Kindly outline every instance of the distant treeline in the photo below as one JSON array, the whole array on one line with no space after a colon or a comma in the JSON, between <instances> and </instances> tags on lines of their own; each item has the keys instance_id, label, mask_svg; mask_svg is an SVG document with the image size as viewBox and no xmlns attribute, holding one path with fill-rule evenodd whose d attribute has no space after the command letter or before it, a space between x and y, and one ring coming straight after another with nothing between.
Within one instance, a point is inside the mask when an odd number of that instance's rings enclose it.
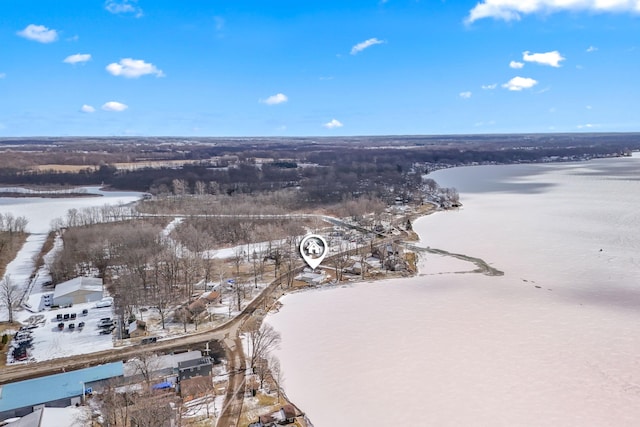
<instances>
[{"instance_id":1,"label":"distant treeline","mask_svg":"<svg viewBox=\"0 0 640 427\"><path fill-rule=\"evenodd\" d=\"M399 147L369 147L361 144L292 146L286 144L268 147L245 146L235 152L217 147L199 148L209 154L216 153L234 157L223 165L206 162L175 168L151 168L132 170L119 170L109 165L102 165L96 170L87 169L76 172L41 171L0 168L0 185L49 185L53 184L79 186L104 184L116 189L158 193L205 193L220 194L249 193L295 187L300 190L303 200L311 203L341 200L346 195L372 194L384 198L414 191L420 184L422 173L442 167L473 164L533 162L560 160L576 160L626 154L632 149L640 148L639 142L617 141L592 145L566 146L529 146L520 148L466 149L460 144L445 148L435 148L431 146Z\"/></svg>"}]
</instances>

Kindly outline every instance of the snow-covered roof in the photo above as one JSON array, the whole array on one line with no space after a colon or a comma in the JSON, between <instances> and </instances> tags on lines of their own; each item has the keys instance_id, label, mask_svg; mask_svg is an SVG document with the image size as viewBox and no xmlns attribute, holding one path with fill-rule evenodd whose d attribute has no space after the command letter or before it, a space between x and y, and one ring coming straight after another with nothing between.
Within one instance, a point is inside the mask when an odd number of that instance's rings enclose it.
<instances>
[{"instance_id":1,"label":"snow-covered roof","mask_svg":"<svg viewBox=\"0 0 640 427\"><path fill-rule=\"evenodd\" d=\"M80 276L65 282L57 284L54 291L54 299L70 294L79 290L91 291L98 292L103 290L103 284L102 279L91 277Z\"/></svg>"}]
</instances>

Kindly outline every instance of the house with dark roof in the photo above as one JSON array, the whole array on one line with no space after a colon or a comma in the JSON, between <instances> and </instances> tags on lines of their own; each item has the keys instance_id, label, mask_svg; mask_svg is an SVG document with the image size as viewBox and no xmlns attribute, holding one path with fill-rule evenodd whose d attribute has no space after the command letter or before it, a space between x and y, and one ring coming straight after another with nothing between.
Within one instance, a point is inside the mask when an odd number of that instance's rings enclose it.
<instances>
[{"instance_id":1,"label":"house with dark roof","mask_svg":"<svg viewBox=\"0 0 640 427\"><path fill-rule=\"evenodd\" d=\"M178 377L180 381L198 376L207 376L211 375L213 363L211 357L203 357L193 360L189 360L178 363Z\"/></svg>"}]
</instances>

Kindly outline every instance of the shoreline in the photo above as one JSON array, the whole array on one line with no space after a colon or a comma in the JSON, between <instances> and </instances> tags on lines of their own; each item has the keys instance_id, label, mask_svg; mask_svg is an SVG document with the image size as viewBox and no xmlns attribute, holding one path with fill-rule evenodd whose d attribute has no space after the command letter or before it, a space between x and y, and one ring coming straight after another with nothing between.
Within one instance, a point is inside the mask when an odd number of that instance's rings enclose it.
<instances>
[{"instance_id":1,"label":"shoreline","mask_svg":"<svg viewBox=\"0 0 640 427\"><path fill-rule=\"evenodd\" d=\"M424 252L445 257L457 259L477 266L474 270L462 272L442 272L433 274L445 274L468 273L482 274L488 276L503 276L504 272L490 266L487 262L480 258L446 251L417 245L422 242L427 243L416 231L412 230L403 236L398 236L399 244L406 248L409 252L416 254L415 265L415 270L408 275L397 274L381 277L369 277L365 279L359 279L313 286L307 286L289 290L282 289L283 293L275 299L273 303L266 311L260 323L264 323L269 316L279 313L284 304L282 300L285 296L317 291L332 290L360 285L370 284L388 280L409 279L423 275L419 258L419 253ZM280 388L281 393L287 403L291 404L304 416L306 425L313 427L313 422L306 416L306 412L294 403L294 399L290 399L285 386ZM408 215L412 225L416 221L438 212L446 212L447 209L435 208L419 214Z\"/></svg>"}]
</instances>

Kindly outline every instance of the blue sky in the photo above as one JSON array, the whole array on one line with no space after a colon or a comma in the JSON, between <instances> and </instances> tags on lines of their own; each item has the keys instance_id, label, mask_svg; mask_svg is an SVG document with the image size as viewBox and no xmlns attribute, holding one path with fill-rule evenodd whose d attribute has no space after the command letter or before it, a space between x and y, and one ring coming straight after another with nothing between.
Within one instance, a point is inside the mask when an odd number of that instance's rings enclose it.
<instances>
[{"instance_id":1,"label":"blue sky","mask_svg":"<svg viewBox=\"0 0 640 427\"><path fill-rule=\"evenodd\" d=\"M277 0L272 1L58 0L0 0L0 136L277 136L385 135L530 132L639 131L640 0L487 0L473 1L415 0L327 1Z\"/></svg>"}]
</instances>

